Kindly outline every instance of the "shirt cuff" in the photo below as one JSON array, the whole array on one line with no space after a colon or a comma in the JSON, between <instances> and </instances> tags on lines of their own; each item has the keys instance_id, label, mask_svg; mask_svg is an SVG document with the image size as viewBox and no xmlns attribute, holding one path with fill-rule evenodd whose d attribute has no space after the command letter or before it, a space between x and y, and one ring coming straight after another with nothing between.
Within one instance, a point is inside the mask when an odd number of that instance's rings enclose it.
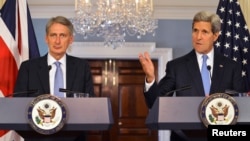
<instances>
[{"instance_id":1,"label":"shirt cuff","mask_svg":"<svg viewBox=\"0 0 250 141\"><path fill-rule=\"evenodd\" d=\"M147 92L152 85L154 84L155 80L154 80L150 83L147 82L145 77L145 85L144 92Z\"/></svg>"}]
</instances>

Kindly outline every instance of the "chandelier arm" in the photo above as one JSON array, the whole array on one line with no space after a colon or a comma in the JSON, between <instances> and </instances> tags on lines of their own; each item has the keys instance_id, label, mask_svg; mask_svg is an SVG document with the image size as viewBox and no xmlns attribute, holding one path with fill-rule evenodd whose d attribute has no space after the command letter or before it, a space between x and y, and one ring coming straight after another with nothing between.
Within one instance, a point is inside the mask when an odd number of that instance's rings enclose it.
<instances>
[{"instance_id":1,"label":"chandelier arm","mask_svg":"<svg viewBox=\"0 0 250 141\"><path fill-rule=\"evenodd\" d=\"M133 36L137 36L138 39L145 35L149 33L155 34L155 30L158 26L157 20L153 18L153 0L144 1L142 0L118 0L114 1L108 0L107 1L99 0L96 2L91 2L88 0L76 0L75 5L75 17L71 21L74 26L76 33L83 35L85 40L90 36L104 37L104 46L109 47L116 48L124 46L125 42L125 35Z\"/></svg>"}]
</instances>

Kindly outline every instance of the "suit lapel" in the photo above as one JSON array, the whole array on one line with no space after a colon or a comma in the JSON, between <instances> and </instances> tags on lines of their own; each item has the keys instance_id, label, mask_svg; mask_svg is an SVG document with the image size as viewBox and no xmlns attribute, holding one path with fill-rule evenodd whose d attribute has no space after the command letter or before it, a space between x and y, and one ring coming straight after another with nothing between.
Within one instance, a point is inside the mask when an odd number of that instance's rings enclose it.
<instances>
[{"instance_id":1,"label":"suit lapel","mask_svg":"<svg viewBox=\"0 0 250 141\"><path fill-rule=\"evenodd\" d=\"M49 79L49 69L47 61L47 55L43 56L40 62L39 66L40 68L38 73L40 81L41 81L42 87L44 90L44 92L50 92Z\"/></svg>"},{"instance_id":2,"label":"suit lapel","mask_svg":"<svg viewBox=\"0 0 250 141\"><path fill-rule=\"evenodd\" d=\"M73 86L72 85L74 81L75 77L74 77L76 74L76 70L77 70L76 66L76 62L74 60L71 56L66 55L66 79L67 77L66 89L72 90Z\"/></svg>"},{"instance_id":3,"label":"suit lapel","mask_svg":"<svg viewBox=\"0 0 250 141\"><path fill-rule=\"evenodd\" d=\"M215 59L213 69L212 80L211 91L210 89L211 93L215 92L222 82L221 83L222 79L221 78L223 77L224 71L224 65L225 67L224 63L223 58L222 58L217 54L214 55L214 61Z\"/></svg>"},{"instance_id":4,"label":"suit lapel","mask_svg":"<svg viewBox=\"0 0 250 141\"><path fill-rule=\"evenodd\" d=\"M192 51L187 58L187 68L191 77L192 81L194 85L192 85L193 88L191 89L194 89L198 95L203 96L205 95L204 92L202 81L202 80L199 67L197 59L195 52L196 51Z\"/></svg>"}]
</instances>

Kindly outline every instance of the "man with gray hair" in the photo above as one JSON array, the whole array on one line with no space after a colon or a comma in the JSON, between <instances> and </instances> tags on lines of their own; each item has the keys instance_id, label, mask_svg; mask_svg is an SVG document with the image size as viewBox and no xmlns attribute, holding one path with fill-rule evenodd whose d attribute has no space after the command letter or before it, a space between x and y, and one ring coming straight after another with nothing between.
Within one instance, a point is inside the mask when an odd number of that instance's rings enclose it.
<instances>
[{"instance_id":1,"label":"man with gray hair","mask_svg":"<svg viewBox=\"0 0 250 141\"><path fill-rule=\"evenodd\" d=\"M139 60L142 66L144 72L146 76L145 81L145 85L144 94L145 98L148 108L152 108L153 105L158 96L162 96L168 94L167 96L173 96L175 93L168 93L186 86L190 86L190 88L182 91L176 91L174 96L207 96L216 93L223 93L227 90L234 90L238 92L245 92L246 90L241 74L241 65L238 63L214 51L214 43L218 38L221 26L220 19L218 15L205 11L201 11L196 14L193 19L192 28L192 40L193 50L187 54L181 57L175 59L167 63L165 76L158 82L156 82L155 77L155 73L154 66L151 60L150 56L148 52L146 52L139 54ZM172 132L171 137L171 141L183 141L184 139L176 132ZM187 131L182 131L185 133L190 132L194 133L195 136L200 135L200 131L191 132L194 130ZM196 140L194 137L192 140Z\"/></svg>"},{"instance_id":2,"label":"man with gray hair","mask_svg":"<svg viewBox=\"0 0 250 141\"><path fill-rule=\"evenodd\" d=\"M58 97L73 97L73 94L62 93L59 89L61 88L77 92L89 93L89 97L94 97L94 87L93 83L91 70L87 60L80 58L68 55L67 50L72 43L74 39L73 32L73 26L69 19L65 17L61 16L57 16L51 18L46 25L46 35L45 40L48 46L48 53L38 58L25 61L21 64L18 74L14 91L16 93L23 92L27 92L31 90L37 90L37 93L29 93L22 95L12 95L15 97L36 97L45 94L49 94L54 95ZM69 134L65 134L62 130L58 133L50 135L45 135L33 133L26 134L28 135L24 137L26 141L56 141L54 140L63 141L85 141L85 132L83 131L79 133L77 132L66 132ZM26 135L25 133L22 135ZM22 131L18 132L21 133Z\"/></svg>"}]
</instances>

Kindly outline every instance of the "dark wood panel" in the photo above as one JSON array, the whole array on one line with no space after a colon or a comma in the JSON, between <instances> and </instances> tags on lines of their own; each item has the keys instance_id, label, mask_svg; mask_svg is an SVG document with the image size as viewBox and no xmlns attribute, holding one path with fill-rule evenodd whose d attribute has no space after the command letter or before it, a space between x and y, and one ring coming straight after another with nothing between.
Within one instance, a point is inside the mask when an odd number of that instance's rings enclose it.
<instances>
[{"instance_id":1,"label":"dark wood panel","mask_svg":"<svg viewBox=\"0 0 250 141\"><path fill-rule=\"evenodd\" d=\"M131 117L131 118L135 117L139 118L143 117L144 118L146 117L148 113L148 109L145 102L143 94L143 87L141 86L135 86L127 85L125 86L123 85L119 87L120 101L120 108L118 109L121 109L120 114L120 116L121 118L126 117Z\"/></svg>"},{"instance_id":2,"label":"dark wood panel","mask_svg":"<svg viewBox=\"0 0 250 141\"><path fill-rule=\"evenodd\" d=\"M158 135L157 131L152 131L147 128L145 124L145 120L148 113L148 109L145 102L143 94L143 90L145 78L145 75L138 60L101 60L89 60L90 65L94 83L95 95L101 97L110 97L114 120L114 124L109 131L97 131L89 132L88 141L152 141L158 141ZM154 61L156 67L157 65L157 61Z\"/></svg>"}]
</instances>

